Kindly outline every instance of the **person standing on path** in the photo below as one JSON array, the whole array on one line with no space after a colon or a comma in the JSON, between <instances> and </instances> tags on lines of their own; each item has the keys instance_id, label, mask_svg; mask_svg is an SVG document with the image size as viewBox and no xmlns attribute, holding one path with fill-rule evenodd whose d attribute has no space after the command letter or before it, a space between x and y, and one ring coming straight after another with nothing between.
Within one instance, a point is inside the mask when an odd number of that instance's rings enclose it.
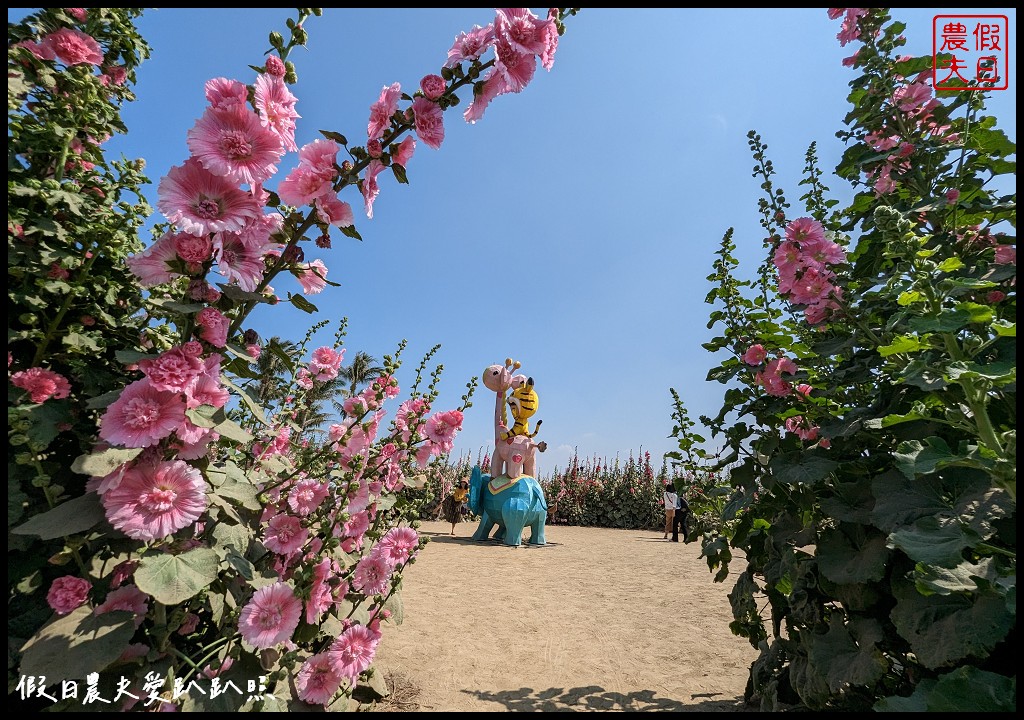
<instances>
[{"instance_id":1,"label":"person standing on path","mask_svg":"<svg viewBox=\"0 0 1024 720\"><path fill-rule=\"evenodd\" d=\"M672 523L672 535L671 542L679 542L679 529L682 527L684 543L688 542L690 509L682 491L677 492L676 508Z\"/></svg>"},{"instance_id":2,"label":"person standing on path","mask_svg":"<svg viewBox=\"0 0 1024 720\"><path fill-rule=\"evenodd\" d=\"M450 535L454 536L456 525L464 519L463 516L467 514L468 508L469 483L463 479L454 487L452 493L445 498L442 505L442 513L446 520L452 524Z\"/></svg>"},{"instance_id":3,"label":"person standing on path","mask_svg":"<svg viewBox=\"0 0 1024 720\"><path fill-rule=\"evenodd\" d=\"M670 480L666 480L664 487L663 503L665 511L665 521L663 539L667 540L673 527L673 521L676 511L676 507L678 500L678 496L675 491L674 485Z\"/></svg>"}]
</instances>

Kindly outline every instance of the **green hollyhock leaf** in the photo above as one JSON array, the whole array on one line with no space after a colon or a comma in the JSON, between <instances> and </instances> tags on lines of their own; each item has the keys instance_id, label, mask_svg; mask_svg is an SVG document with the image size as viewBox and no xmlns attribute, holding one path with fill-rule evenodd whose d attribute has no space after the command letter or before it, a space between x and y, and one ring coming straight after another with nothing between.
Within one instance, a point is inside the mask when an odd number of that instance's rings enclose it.
<instances>
[{"instance_id":1,"label":"green hollyhock leaf","mask_svg":"<svg viewBox=\"0 0 1024 720\"><path fill-rule=\"evenodd\" d=\"M214 550L207 548L196 548L180 555L161 554L144 558L135 573L136 583L140 590L151 595L158 601L167 605L174 605L193 597L215 580L218 573L218 556Z\"/></svg>"}]
</instances>

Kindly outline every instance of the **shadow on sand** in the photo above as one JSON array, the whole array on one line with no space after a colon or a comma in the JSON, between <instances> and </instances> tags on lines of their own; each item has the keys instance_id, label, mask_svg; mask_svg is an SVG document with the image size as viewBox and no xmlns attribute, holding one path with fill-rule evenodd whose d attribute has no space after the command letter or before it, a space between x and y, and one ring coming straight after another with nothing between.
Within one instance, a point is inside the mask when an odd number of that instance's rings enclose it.
<instances>
[{"instance_id":1,"label":"shadow on sand","mask_svg":"<svg viewBox=\"0 0 1024 720\"><path fill-rule=\"evenodd\" d=\"M656 696L653 691L645 690L626 694L608 691L596 685L571 688L553 688L537 691L530 688L493 692L463 690L461 691L483 701L501 704L509 711L522 712L664 711L673 712L741 712L754 711L757 706L747 705L740 697L716 699L722 693L703 693L692 695L690 702Z\"/></svg>"},{"instance_id":2,"label":"shadow on sand","mask_svg":"<svg viewBox=\"0 0 1024 720\"><path fill-rule=\"evenodd\" d=\"M508 548L502 542L491 539L484 541L477 541L472 539L471 535L466 535L462 536L458 535L453 536L444 532L434 532L419 530L420 534L429 538L431 542L444 543L462 545L472 545L485 547ZM542 546L534 546L528 544L528 538L524 538L519 547L524 549L533 550L543 550L547 548L553 548L560 547L561 543L548 542Z\"/></svg>"}]
</instances>

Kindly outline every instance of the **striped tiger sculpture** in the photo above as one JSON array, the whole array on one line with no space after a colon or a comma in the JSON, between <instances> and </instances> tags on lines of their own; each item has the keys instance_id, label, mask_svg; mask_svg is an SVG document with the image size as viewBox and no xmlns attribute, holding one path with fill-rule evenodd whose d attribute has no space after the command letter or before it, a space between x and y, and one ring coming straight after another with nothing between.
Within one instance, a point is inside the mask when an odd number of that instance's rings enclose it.
<instances>
[{"instance_id":1,"label":"striped tiger sculpture","mask_svg":"<svg viewBox=\"0 0 1024 720\"><path fill-rule=\"evenodd\" d=\"M513 372L521 367L521 363L507 358L504 365L491 365L483 372L483 385L496 393L494 422L495 434L495 450L491 459L491 476L495 478L504 475L517 478L523 475L536 476L536 450L546 451L546 442L535 443L531 440L538 432L529 433L528 419L538 410L539 402L532 379ZM505 395L511 391L507 404L512 413L514 422L510 430L507 423ZM538 431L541 423L537 422Z\"/></svg>"}]
</instances>

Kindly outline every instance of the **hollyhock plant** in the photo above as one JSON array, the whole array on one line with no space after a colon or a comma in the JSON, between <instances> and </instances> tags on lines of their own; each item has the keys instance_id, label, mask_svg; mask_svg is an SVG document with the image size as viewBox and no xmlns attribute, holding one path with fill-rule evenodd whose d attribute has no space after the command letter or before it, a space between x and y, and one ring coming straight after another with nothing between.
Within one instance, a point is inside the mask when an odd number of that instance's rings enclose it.
<instances>
[{"instance_id":1,"label":"hollyhock plant","mask_svg":"<svg viewBox=\"0 0 1024 720\"><path fill-rule=\"evenodd\" d=\"M415 553L418 548L419 535L412 527L396 527L388 531L378 544L377 550L394 566L405 564Z\"/></svg>"},{"instance_id":2,"label":"hollyhock plant","mask_svg":"<svg viewBox=\"0 0 1024 720\"><path fill-rule=\"evenodd\" d=\"M155 463L139 463L127 471L118 485L103 494L102 501L107 518L114 527L132 538L147 541L163 538L191 525L202 515L208 504L206 494L210 488L199 470L180 460Z\"/></svg>"},{"instance_id":3,"label":"hollyhock plant","mask_svg":"<svg viewBox=\"0 0 1024 720\"><path fill-rule=\"evenodd\" d=\"M284 150L281 140L277 134L262 125L258 116L243 104L222 109L208 108L187 135L187 144L194 158L213 174L223 177L235 183L255 184L260 183L274 175Z\"/></svg>"},{"instance_id":4,"label":"hollyhock plant","mask_svg":"<svg viewBox=\"0 0 1024 720\"><path fill-rule=\"evenodd\" d=\"M309 535L308 530L302 527L301 521L297 518L282 514L274 517L267 525L264 538L264 545L272 551L282 555L290 555L295 553L304 545Z\"/></svg>"},{"instance_id":5,"label":"hollyhock plant","mask_svg":"<svg viewBox=\"0 0 1024 720\"><path fill-rule=\"evenodd\" d=\"M373 660L380 639L378 635L365 625L355 624L345 630L331 645L328 654L339 673L354 685L360 673L369 668Z\"/></svg>"},{"instance_id":6,"label":"hollyhock plant","mask_svg":"<svg viewBox=\"0 0 1024 720\"><path fill-rule=\"evenodd\" d=\"M330 488L326 483L310 478L306 478L298 482L289 492L287 501L289 507L293 512L301 517L308 515L316 510L330 492Z\"/></svg>"},{"instance_id":7,"label":"hollyhock plant","mask_svg":"<svg viewBox=\"0 0 1024 720\"><path fill-rule=\"evenodd\" d=\"M742 359L746 364L754 366L762 364L767 356L767 352L762 344L756 344L749 347L742 357Z\"/></svg>"},{"instance_id":8,"label":"hollyhock plant","mask_svg":"<svg viewBox=\"0 0 1024 720\"><path fill-rule=\"evenodd\" d=\"M391 117L398 109L398 105L401 95L400 83L395 83L382 89L379 99L370 106L370 116L367 128L367 135L370 140L381 138L390 126Z\"/></svg>"},{"instance_id":9,"label":"hollyhock plant","mask_svg":"<svg viewBox=\"0 0 1024 720\"><path fill-rule=\"evenodd\" d=\"M158 391L183 392L192 385L205 370L203 362L193 354L186 352L184 348L179 346L171 349L154 359L143 359L139 361L139 367L149 380L152 387Z\"/></svg>"},{"instance_id":10,"label":"hollyhock plant","mask_svg":"<svg viewBox=\"0 0 1024 720\"><path fill-rule=\"evenodd\" d=\"M368 218L373 218L373 205L379 193L379 188L377 177L386 167L378 160L372 160L368 165L365 172L362 189L366 214Z\"/></svg>"},{"instance_id":11,"label":"hollyhock plant","mask_svg":"<svg viewBox=\"0 0 1024 720\"><path fill-rule=\"evenodd\" d=\"M252 196L239 189L236 184L227 179L211 173L196 158L189 158L183 165L173 167L159 183L157 207L170 222L174 223L186 232L198 235L224 231L240 231L253 219L260 215L260 207Z\"/></svg>"},{"instance_id":12,"label":"hollyhock plant","mask_svg":"<svg viewBox=\"0 0 1024 720\"><path fill-rule=\"evenodd\" d=\"M239 614L238 628L243 640L258 649L270 648L288 641L297 627L301 616L301 603L290 586L283 582L277 582L258 589Z\"/></svg>"},{"instance_id":13,"label":"hollyhock plant","mask_svg":"<svg viewBox=\"0 0 1024 720\"><path fill-rule=\"evenodd\" d=\"M407 167L414 153L416 145L415 139L408 135L394 150L392 156L392 163Z\"/></svg>"},{"instance_id":14,"label":"hollyhock plant","mask_svg":"<svg viewBox=\"0 0 1024 720\"><path fill-rule=\"evenodd\" d=\"M205 96L211 107L215 109L230 109L244 107L248 98L248 91L244 83L235 80L222 77L218 77L207 81L204 87Z\"/></svg>"},{"instance_id":15,"label":"hollyhock plant","mask_svg":"<svg viewBox=\"0 0 1024 720\"><path fill-rule=\"evenodd\" d=\"M376 595L385 593L389 585L393 567L386 556L379 552L374 551L364 557L357 563L352 582L353 588L366 595Z\"/></svg>"},{"instance_id":16,"label":"hollyhock plant","mask_svg":"<svg viewBox=\"0 0 1024 720\"><path fill-rule=\"evenodd\" d=\"M107 409L100 421L99 437L110 443L131 448L152 446L172 433L184 420L185 403L179 394L156 389L147 377L127 386L118 398Z\"/></svg>"},{"instance_id":17,"label":"hollyhock plant","mask_svg":"<svg viewBox=\"0 0 1024 720\"><path fill-rule=\"evenodd\" d=\"M418 97L413 100L412 107L415 114L415 129L418 138L428 146L435 149L439 149L444 139L443 113L440 107L435 103L423 97Z\"/></svg>"},{"instance_id":18,"label":"hollyhock plant","mask_svg":"<svg viewBox=\"0 0 1024 720\"><path fill-rule=\"evenodd\" d=\"M143 287L150 287L169 282L176 277L181 277L180 273L171 269L168 263L177 259L177 233L167 233L158 239L142 252L127 257L126 262L129 269L139 280Z\"/></svg>"},{"instance_id":19,"label":"hollyhock plant","mask_svg":"<svg viewBox=\"0 0 1024 720\"><path fill-rule=\"evenodd\" d=\"M298 149L295 140L296 119L302 118L295 109L297 98L291 93L282 77L266 74L258 76L255 84L254 103L260 115L261 123L277 135L285 151L291 152Z\"/></svg>"},{"instance_id":20,"label":"hollyhock plant","mask_svg":"<svg viewBox=\"0 0 1024 720\"><path fill-rule=\"evenodd\" d=\"M217 309L207 306L196 315L196 323L201 329L199 334L202 338L216 347L223 347L227 342L230 321Z\"/></svg>"},{"instance_id":21,"label":"hollyhock plant","mask_svg":"<svg viewBox=\"0 0 1024 720\"><path fill-rule=\"evenodd\" d=\"M106 597L104 601L94 609L94 615L101 615L109 612L120 611L129 612L135 616L134 621L136 628L142 624L149 609L149 597L135 585L129 584L111 591Z\"/></svg>"},{"instance_id":22,"label":"hollyhock plant","mask_svg":"<svg viewBox=\"0 0 1024 720\"><path fill-rule=\"evenodd\" d=\"M331 659L330 654L325 652L314 655L309 658L303 663L296 676L295 683L299 698L305 702L316 705L326 705L338 690L343 678L342 672L336 667L335 661Z\"/></svg>"},{"instance_id":23,"label":"hollyhock plant","mask_svg":"<svg viewBox=\"0 0 1024 720\"><path fill-rule=\"evenodd\" d=\"M70 575L57 577L51 585L46 597L47 602L58 615L65 615L84 604L87 600L92 587L91 583L82 578Z\"/></svg>"},{"instance_id":24,"label":"hollyhock plant","mask_svg":"<svg viewBox=\"0 0 1024 720\"><path fill-rule=\"evenodd\" d=\"M42 45L60 61L69 67L80 64L102 65L104 56L101 48L93 37L79 30L72 28L62 28L45 36L42 41Z\"/></svg>"},{"instance_id":25,"label":"hollyhock plant","mask_svg":"<svg viewBox=\"0 0 1024 720\"><path fill-rule=\"evenodd\" d=\"M431 74L423 77L420 82L420 88L426 98L431 101L435 101L442 96L447 88L445 80L440 76L435 74Z\"/></svg>"},{"instance_id":26,"label":"hollyhock plant","mask_svg":"<svg viewBox=\"0 0 1024 720\"><path fill-rule=\"evenodd\" d=\"M448 53L445 67L452 68L467 60L473 61L479 59L486 50L494 43L494 27L492 23L485 27L475 26L469 33L460 32Z\"/></svg>"},{"instance_id":27,"label":"hollyhock plant","mask_svg":"<svg viewBox=\"0 0 1024 720\"><path fill-rule=\"evenodd\" d=\"M304 294L318 294L327 286L326 277L328 270L321 260L317 259L300 267L297 277L302 286Z\"/></svg>"},{"instance_id":28,"label":"hollyhock plant","mask_svg":"<svg viewBox=\"0 0 1024 720\"><path fill-rule=\"evenodd\" d=\"M10 380L12 384L28 392L32 403L42 403L51 398L60 399L68 397L70 390L70 385L67 379L61 375L45 368L35 367L12 374Z\"/></svg>"}]
</instances>

